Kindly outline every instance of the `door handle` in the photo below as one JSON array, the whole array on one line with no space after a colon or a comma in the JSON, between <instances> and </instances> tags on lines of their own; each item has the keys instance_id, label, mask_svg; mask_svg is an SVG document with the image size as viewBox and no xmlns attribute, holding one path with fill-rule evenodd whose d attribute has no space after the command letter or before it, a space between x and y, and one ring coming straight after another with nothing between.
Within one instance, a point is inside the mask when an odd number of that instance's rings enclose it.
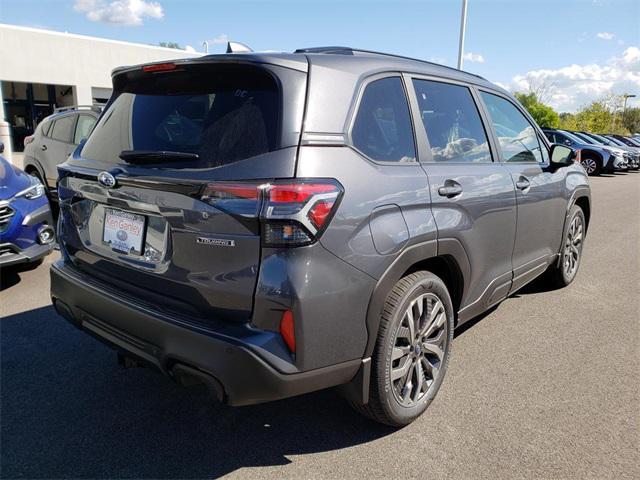
<instances>
[{"instance_id":1,"label":"door handle","mask_svg":"<svg viewBox=\"0 0 640 480\"><path fill-rule=\"evenodd\" d=\"M530 187L530 183L528 179L524 177L521 176L517 182L516 183L516 187L520 190L525 190Z\"/></svg>"},{"instance_id":2,"label":"door handle","mask_svg":"<svg viewBox=\"0 0 640 480\"><path fill-rule=\"evenodd\" d=\"M46 151L47 150L47 146L46 145L42 145L41 148L42 151Z\"/></svg>"},{"instance_id":3,"label":"door handle","mask_svg":"<svg viewBox=\"0 0 640 480\"><path fill-rule=\"evenodd\" d=\"M448 197L448 198L457 196L462 194L463 190L461 185L457 184L446 184L445 186L439 187L438 191L439 195L444 197Z\"/></svg>"}]
</instances>

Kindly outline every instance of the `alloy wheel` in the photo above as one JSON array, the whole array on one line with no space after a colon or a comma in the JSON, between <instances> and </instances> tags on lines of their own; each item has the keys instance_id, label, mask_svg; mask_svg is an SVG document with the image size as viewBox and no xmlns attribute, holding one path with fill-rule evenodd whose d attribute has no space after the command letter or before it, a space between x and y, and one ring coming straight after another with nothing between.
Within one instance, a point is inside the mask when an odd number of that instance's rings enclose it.
<instances>
[{"instance_id":1,"label":"alloy wheel","mask_svg":"<svg viewBox=\"0 0 640 480\"><path fill-rule=\"evenodd\" d=\"M582 160L582 165L583 167L586 171L588 175L589 175L593 174L596 170L597 168L597 164L595 160L590 158L589 158Z\"/></svg>"},{"instance_id":2,"label":"alloy wheel","mask_svg":"<svg viewBox=\"0 0 640 480\"><path fill-rule=\"evenodd\" d=\"M444 357L448 340L448 325L446 312L442 301L434 293L426 293L421 295L412 301L405 312L395 335L395 340L390 368L390 375L394 397L402 406L410 407L421 401L435 382L438 376Z\"/></svg>"},{"instance_id":3,"label":"alloy wheel","mask_svg":"<svg viewBox=\"0 0 640 480\"><path fill-rule=\"evenodd\" d=\"M563 265L566 276L570 278L575 274L579 264L582 246L583 236L583 226L582 219L576 215L572 220L566 237L564 253Z\"/></svg>"}]
</instances>

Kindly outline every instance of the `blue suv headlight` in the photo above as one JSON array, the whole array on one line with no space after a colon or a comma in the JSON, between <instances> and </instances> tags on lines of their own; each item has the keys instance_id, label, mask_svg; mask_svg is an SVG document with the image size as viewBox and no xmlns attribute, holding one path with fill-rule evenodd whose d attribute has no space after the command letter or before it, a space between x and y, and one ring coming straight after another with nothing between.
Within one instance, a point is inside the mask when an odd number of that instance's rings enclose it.
<instances>
[{"instance_id":1,"label":"blue suv headlight","mask_svg":"<svg viewBox=\"0 0 640 480\"><path fill-rule=\"evenodd\" d=\"M21 191L15 195L16 198L20 197L25 198L32 200L42 197L45 193L45 188L36 177L31 177L31 186Z\"/></svg>"}]
</instances>

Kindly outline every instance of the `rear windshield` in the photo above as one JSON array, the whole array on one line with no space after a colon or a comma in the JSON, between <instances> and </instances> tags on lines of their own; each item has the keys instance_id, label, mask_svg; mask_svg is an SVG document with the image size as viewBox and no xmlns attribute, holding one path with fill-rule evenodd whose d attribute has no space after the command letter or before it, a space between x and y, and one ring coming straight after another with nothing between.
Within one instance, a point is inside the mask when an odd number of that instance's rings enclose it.
<instances>
[{"instance_id":1,"label":"rear windshield","mask_svg":"<svg viewBox=\"0 0 640 480\"><path fill-rule=\"evenodd\" d=\"M214 168L263 154L279 148L282 100L278 83L271 73L262 68L248 65L204 65L181 66L174 70L163 72L145 72L137 70L113 81L116 93L82 150L82 157L108 163L123 163L119 157L122 151L175 152L197 154L197 159L178 160L169 158L156 160L166 166L201 168Z\"/></svg>"}]
</instances>

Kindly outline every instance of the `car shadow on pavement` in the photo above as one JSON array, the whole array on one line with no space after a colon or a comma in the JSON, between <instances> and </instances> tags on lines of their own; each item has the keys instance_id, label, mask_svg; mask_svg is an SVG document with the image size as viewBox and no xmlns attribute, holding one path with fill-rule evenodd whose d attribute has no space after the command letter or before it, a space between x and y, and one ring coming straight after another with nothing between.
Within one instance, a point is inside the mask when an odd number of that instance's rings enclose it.
<instances>
[{"instance_id":1,"label":"car shadow on pavement","mask_svg":"<svg viewBox=\"0 0 640 480\"><path fill-rule=\"evenodd\" d=\"M2 421L0 433L2 445L0 461L4 478L214 478L244 467L289 464L287 456L339 449L372 441L396 431L369 421L355 413L336 392L326 391L272 403L248 407L230 408L213 402L204 389L180 387L152 370L143 368L125 369L117 365L114 352L59 318L49 306L0 319L1 396L0 410Z\"/></svg>"},{"instance_id":2,"label":"car shadow on pavement","mask_svg":"<svg viewBox=\"0 0 640 480\"><path fill-rule=\"evenodd\" d=\"M0 268L0 291L6 290L18 284L21 280L20 273L33 270L37 268L42 262L37 262L29 264L22 264L6 267Z\"/></svg>"}]
</instances>

